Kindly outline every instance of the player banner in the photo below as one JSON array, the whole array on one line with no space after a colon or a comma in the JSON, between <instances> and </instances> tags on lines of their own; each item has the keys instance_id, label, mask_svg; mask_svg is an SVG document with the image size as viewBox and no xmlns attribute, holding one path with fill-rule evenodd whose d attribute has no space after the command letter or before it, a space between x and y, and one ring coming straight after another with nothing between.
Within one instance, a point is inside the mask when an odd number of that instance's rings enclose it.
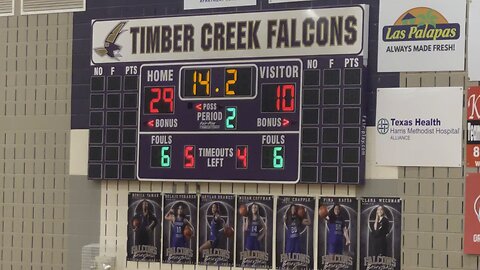
<instances>
[{"instance_id":1,"label":"player banner","mask_svg":"<svg viewBox=\"0 0 480 270\"><path fill-rule=\"evenodd\" d=\"M199 243L198 262L201 264L223 266L233 266L235 215L235 195L206 194L200 196L199 217Z\"/></svg>"},{"instance_id":2,"label":"player banner","mask_svg":"<svg viewBox=\"0 0 480 270\"><path fill-rule=\"evenodd\" d=\"M356 269L357 251L357 231L358 209L358 202L356 198L344 197L320 197L318 213L319 215L318 236L318 268L322 270L352 270Z\"/></svg>"},{"instance_id":3,"label":"player banner","mask_svg":"<svg viewBox=\"0 0 480 270\"><path fill-rule=\"evenodd\" d=\"M129 193L128 198L128 222L127 257L127 261L149 261L156 262L160 261L160 248L161 226L161 217L162 213L161 200L161 193Z\"/></svg>"},{"instance_id":4,"label":"player banner","mask_svg":"<svg viewBox=\"0 0 480 270\"><path fill-rule=\"evenodd\" d=\"M314 238L313 223L315 204L315 199L312 197L303 197L281 196L277 198L276 219L276 263L277 269L313 269L313 242Z\"/></svg>"},{"instance_id":5,"label":"player banner","mask_svg":"<svg viewBox=\"0 0 480 270\"><path fill-rule=\"evenodd\" d=\"M401 255L401 233L402 203L400 198L363 198L361 201L360 251L361 260L360 263L360 270L399 270L401 265L400 257Z\"/></svg>"},{"instance_id":6,"label":"player banner","mask_svg":"<svg viewBox=\"0 0 480 270\"><path fill-rule=\"evenodd\" d=\"M254 268L272 268L272 249L273 227L273 196L243 195L237 196L237 208L236 253L235 263L237 267Z\"/></svg>"},{"instance_id":7,"label":"player banner","mask_svg":"<svg viewBox=\"0 0 480 270\"><path fill-rule=\"evenodd\" d=\"M165 214L163 224L164 228L163 235L163 263L196 264L196 253L197 211L197 194L164 194L164 208Z\"/></svg>"}]
</instances>

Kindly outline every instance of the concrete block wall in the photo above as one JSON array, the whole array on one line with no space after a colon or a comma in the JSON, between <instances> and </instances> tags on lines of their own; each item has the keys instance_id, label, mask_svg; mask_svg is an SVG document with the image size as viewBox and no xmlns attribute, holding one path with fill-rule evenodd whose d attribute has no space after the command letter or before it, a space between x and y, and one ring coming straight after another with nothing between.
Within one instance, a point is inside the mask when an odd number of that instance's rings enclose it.
<instances>
[{"instance_id":1,"label":"concrete block wall","mask_svg":"<svg viewBox=\"0 0 480 270\"><path fill-rule=\"evenodd\" d=\"M80 269L81 255L81 246L93 242L98 242L99 220L98 200L100 193L98 185L88 181L85 177L70 177L68 172L70 139L71 105L71 81L73 14L69 13L0 17L0 270L53 270ZM16 2L17 15L20 9L20 1Z\"/></svg>"},{"instance_id":2,"label":"concrete block wall","mask_svg":"<svg viewBox=\"0 0 480 270\"><path fill-rule=\"evenodd\" d=\"M65 224L70 214L67 206L69 198L68 154L70 118L70 104L71 28L72 15L66 14L50 14L52 15L0 17L0 96L0 179L2 210L0 217L1 231L1 240L0 269L65 269L67 254L67 237Z\"/></svg>"},{"instance_id":3,"label":"concrete block wall","mask_svg":"<svg viewBox=\"0 0 480 270\"><path fill-rule=\"evenodd\" d=\"M403 214L404 226L403 231L404 269L480 269L479 256L463 255L463 231L465 168L402 167L400 171L400 178L401 184L399 192L404 199L404 210ZM463 87L466 93L469 86L478 85L474 82L469 82L465 72L433 72L429 73L408 73L400 75L400 85L407 87L434 87L457 86Z\"/></svg>"}]
</instances>

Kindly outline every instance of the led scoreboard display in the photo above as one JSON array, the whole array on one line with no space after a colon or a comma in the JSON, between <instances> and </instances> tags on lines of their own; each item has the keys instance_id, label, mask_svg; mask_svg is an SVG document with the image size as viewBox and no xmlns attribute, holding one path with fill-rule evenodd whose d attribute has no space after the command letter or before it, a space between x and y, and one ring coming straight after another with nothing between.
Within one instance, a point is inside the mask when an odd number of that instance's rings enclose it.
<instances>
[{"instance_id":1,"label":"led scoreboard display","mask_svg":"<svg viewBox=\"0 0 480 270\"><path fill-rule=\"evenodd\" d=\"M365 170L365 146L366 122L365 93L368 5L298 10L264 11L241 13L143 18L93 19L91 23L92 44L90 61L89 152L88 174L90 179L135 179L149 181L216 181L258 183L320 183L357 184L363 181ZM74 82L84 82L86 67L75 67ZM77 84L72 91L78 96L84 97L83 84ZM85 105L75 101L71 106L77 110Z\"/></svg>"},{"instance_id":2,"label":"led scoreboard display","mask_svg":"<svg viewBox=\"0 0 480 270\"><path fill-rule=\"evenodd\" d=\"M195 181L214 179L222 179L226 181L248 181L297 182L300 176L300 152L302 97L301 93L303 62L298 59L278 59L224 62L147 64L141 67L140 76L140 108L138 160L138 179L191 179Z\"/></svg>"}]
</instances>

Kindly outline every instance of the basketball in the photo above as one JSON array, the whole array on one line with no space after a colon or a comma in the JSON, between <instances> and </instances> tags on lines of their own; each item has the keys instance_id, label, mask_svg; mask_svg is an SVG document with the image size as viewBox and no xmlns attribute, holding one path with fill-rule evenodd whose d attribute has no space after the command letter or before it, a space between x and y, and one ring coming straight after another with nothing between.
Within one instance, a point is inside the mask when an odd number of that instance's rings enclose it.
<instances>
[{"instance_id":1,"label":"basketball","mask_svg":"<svg viewBox=\"0 0 480 270\"><path fill-rule=\"evenodd\" d=\"M326 206L324 205L320 205L318 212L320 218L324 219L325 218L328 216L328 210Z\"/></svg>"},{"instance_id":2,"label":"basketball","mask_svg":"<svg viewBox=\"0 0 480 270\"><path fill-rule=\"evenodd\" d=\"M188 240L192 237L193 233L192 228L191 230L190 226L185 226L184 231L183 229L183 234L186 239Z\"/></svg>"},{"instance_id":3,"label":"basketball","mask_svg":"<svg viewBox=\"0 0 480 270\"><path fill-rule=\"evenodd\" d=\"M132 224L133 228L137 228L140 224L140 220L136 218L132 220Z\"/></svg>"},{"instance_id":4,"label":"basketball","mask_svg":"<svg viewBox=\"0 0 480 270\"><path fill-rule=\"evenodd\" d=\"M240 215L246 217L248 213L248 210L246 206L242 204L239 208L239 210L238 210Z\"/></svg>"},{"instance_id":5,"label":"basketball","mask_svg":"<svg viewBox=\"0 0 480 270\"><path fill-rule=\"evenodd\" d=\"M234 231L232 227L230 226L225 226L224 229L224 233L226 237L230 238L234 236Z\"/></svg>"},{"instance_id":6,"label":"basketball","mask_svg":"<svg viewBox=\"0 0 480 270\"><path fill-rule=\"evenodd\" d=\"M297 216L303 219L304 217L305 219L306 211L305 213L305 208L303 207L298 207L297 210Z\"/></svg>"}]
</instances>

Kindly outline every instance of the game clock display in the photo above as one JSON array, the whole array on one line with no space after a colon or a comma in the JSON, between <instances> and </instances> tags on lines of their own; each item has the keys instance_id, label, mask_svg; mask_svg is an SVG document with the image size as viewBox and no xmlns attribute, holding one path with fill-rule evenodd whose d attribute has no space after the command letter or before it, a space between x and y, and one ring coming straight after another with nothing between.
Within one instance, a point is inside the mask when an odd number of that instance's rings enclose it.
<instances>
[{"instance_id":1,"label":"game clock display","mask_svg":"<svg viewBox=\"0 0 480 270\"><path fill-rule=\"evenodd\" d=\"M138 180L161 181L177 180L196 181L210 181L218 178L224 181L295 183L300 180L300 168L302 77L303 62L298 59L279 59L227 62L147 64L140 67L140 83L137 174Z\"/></svg>"},{"instance_id":2,"label":"game clock display","mask_svg":"<svg viewBox=\"0 0 480 270\"><path fill-rule=\"evenodd\" d=\"M210 98L249 97L252 96L252 91L253 87L252 76L256 74L256 66L216 66L206 68L198 67L184 68L181 72L182 89L181 92L183 99Z\"/></svg>"}]
</instances>

